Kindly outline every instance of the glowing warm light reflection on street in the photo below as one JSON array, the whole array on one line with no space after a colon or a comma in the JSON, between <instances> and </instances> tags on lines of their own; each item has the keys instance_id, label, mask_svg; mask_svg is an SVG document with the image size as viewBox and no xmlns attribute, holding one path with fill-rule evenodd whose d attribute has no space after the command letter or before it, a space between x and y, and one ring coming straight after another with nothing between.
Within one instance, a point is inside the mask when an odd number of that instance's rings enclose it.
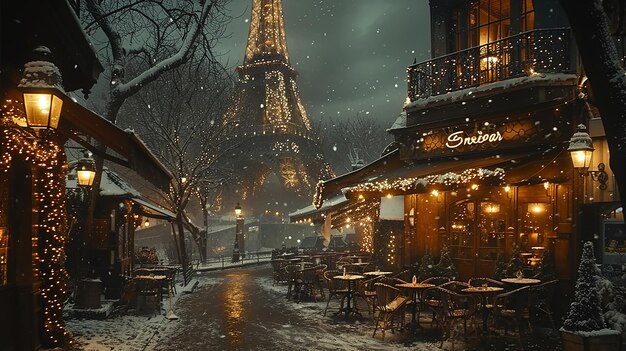
<instances>
[{"instance_id":1,"label":"glowing warm light reflection on street","mask_svg":"<svg viewBox=\"0 0 626 351\"><path fill-rule=\"evenodd\" d=\"M226 329L226 334L228 339L228 343L231 349L239 348L244 345L243 335L245 324L245 308L244 304L246 300L245 280L249 278L247 273L241 272L227 275L227 279L226 288L224 294L224 306Z\"/></svg>"}]
</instances>

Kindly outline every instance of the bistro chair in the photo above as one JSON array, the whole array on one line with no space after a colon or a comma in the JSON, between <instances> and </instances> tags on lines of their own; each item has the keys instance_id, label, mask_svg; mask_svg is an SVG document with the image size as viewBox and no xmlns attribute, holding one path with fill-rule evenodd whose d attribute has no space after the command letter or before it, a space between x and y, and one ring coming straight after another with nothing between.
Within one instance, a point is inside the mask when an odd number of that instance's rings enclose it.
<instances>
[{"instance_id":1,"label":"bistro chair","mask_svg":"<svg viewBox=\"0 0 626 351\"><path fill-rule=\"evenodd\" d=\"M400 279L406 282L411 281L411 271L408 269L404 269L406 270L403 270L398 273L392 275L392 277Z\"/></svg>"},{"instance_id":2,"label":"bistro chair","mask_svg":"<svg viewBox=\"0 0 626 351\"><path fill-rule=\"evenodd\" d=\"M349 291L345 282L333 279L333 277L343 274L338 270L328 270L324 272L324 278L326 282L328 290L328 300L323 315L325 316L329 305L332 298L340 299L340 310L342 310L344 305L344 301L349 293Z\"/></svg>"},{"instance_id":3,"label":"bistro chair","mask_svg":"<svg viewBox=\"0 0 626 351\"><path fill-rule=\"evenodd\" d=\"M166 278L162 286L162 294L165 295L172 294L170 295L175 295L176 293L176 288L175 279L177 271L177 269L175 268L168 268L164 273L166 277Z\"/></svg>"},{"instance_id":4,"label":"bistro chair","mask_svg":"<svg viewBox=\"0 0 626 351\"><path fill-rule=\"evenodd\" d=\"M324 273L327 269L328 266L325 264L320 264L315 267L316 279L316 285L317 285L321 295L322 299L325 299L325 293L324 289L325 283Z\"/></svg>"},{"instance_id":5,"label":"bistro chair","mask_svg":"<svg viewBox=\"0 0 626 351\"><path fill-rule=\"evenodd\" d=\"M135 284L137 300L137 310L140 311L146 306L150 306L153 311L160 311L161 307L161 301L162 297L161 292L162 292L160 282L155 279L147 277L137 277L132 279Z\"/></svg>"},{"instance_id":6,"label":"bistro chair","mask_svg":"<svg viewBox=\"0 0 626 351\"><path fill-rule=\"evenodd\" d=\"M431 327L436 323L437 325L442 326L444 325L445 316L442 309L443 305L443 291L436 286L424 290L421 296L421 300L422 308L420 308L417 318L419 321L419 314L421 314L422 310L429 310L431 313Z\"/></svg>"},{"instance_id":7,"label":"bistro chair","mask_svg":"<svg viewBox=\"0 0 626 351\"><path fill-rule=\"evenodd\" d=\"M287 277L285 269L284 270L285 265L285 261L281 260L272 260L271 262L270 260L273 270L273 285L279 284L282 282L287 282Z\"/></svg>"},{"instance_id":8,"label":"bistro chair","mask_svg":"<svg viewBox=\"0 0 626 351\"><path fill-rule=\"evenodd\" d=\"M452 345L452 350L454 350L454 341L458 334L458 330L457 326L462 323L463 327L463 339L467 338L468 332L467 325L469 321L473 324L474 330L478 330L478 324L476 319L476 315L479 308L479 302L476 295L468 294L460 294L454 291L440 287L435 288L441 291L443 300L441 310L443 313L444 331L447 336L447 340L451 341ZM441 348L443 346L444 338L442 338Z\"/></svg>"},{"instance_id":9,"label":"bistro chair","mask_svg":"<svg viewBox=\"0 0 626 351\"><path fill-rule=\"evenodd\" d=\"M344 258L340 258L340 259L336 261L336 269L342 271L345 266L347 272L351 270L348 269L349 266L351 266L352 262L351 260Z\"/></svg>"},{"instance_id":10,"label":"bistro chair","mask_svg":"<svg viewBox=\"0 0 626 351\"><path fill-rule=\"evenodd\" d=\"M404 307L409 298L401 294L399 289L383 283L375 283L376 295L378 302L378 314L376 317L376 325L372 336L374 337L378 329L380 328L382 332L382 340L384 340L386 330L389 329L394 333L394 321L396 318L400 318L400 327L402 328L404 324Z\"/></svg>"},{"instance_id":11,"label":"bistro chair","mask_svg":"<svg viewBox=\"0 0 626 351\"><path fill-rule=\"evenodd\" d=\"M300 265L296 264L287 264L284 268L288 284L287 299L291 298L293 296L298 296L300 287L298 274L300 270Z\"/></svg>"},{"instance_id":12,"label":"bistro chair","mask_svg":"<svg viewBox=\"0 0 626 351\"><path fill-rule=\"evenodd\" d=\"M455 281L453 280L439 285L439 287L461 294L463 293L462 290L471 286L467 283L459 281Z\"/></svg>"},{"instance_id":13,"label":"bistro chair","mask_svg":"<svg viewBox=\"0 0 626 351\"><path fill-rule=\"evenodd\" d=\"M520 288L497 295L493 301L492 314L494 327L497 326L502 326L504 331L504 336L507 335L509 325L513 325L513 332L517 331L517 335L520 342L521 342L521 337L520 328L521 322L524 318L524 315L528 308L529 298L529 286L525 286Z\"/></svg>"},{"instance_id":14,"label":"bistro chair","mask_svg":"<svg viewBox=\"0 0 626 351\"><path fill-rule=\"evenodd\" d=\"M357 286L357 296L363 299L367 303L368 309L368 314L373 315L375 314L375 309L377 305L375 283L380 281L381 276L375 276L375 277L360 281Z\"/></svg>"},{"instance_id":15,"label":"bistro chair","mask_svg":"<svg viewBox=\"0 0 626 351\"><path fill-rule=\"evenodd\" d=\"M379 282L393 286L397 285L395 284L400 284L407 283L407 281L401 279L396 277L385 276L381 276L380 280Z\"/></svg>"},{"instance_id":16,"label":"bistro chair","mask_svg":"<svg viewBox=\"0 0 626 351\"><path fill-rule=\"evenodd\" d=\"M479 278L470 278L468 282L469 285L473 287L489 286L490 287L498 287L505 288L505 284L497 280L490 278L485 277L481 277Z\"/></svg>"},{"instance_id":17,"label":"bistro chair","mask_svg":"<svg viewBox=\"0 0 626 351\"><path fill-rule=\"evenodd\" d=\"M315 290L317 289L321 296L325 295L321 286L318 282L318 278L317 267L311 267L303 270L301 272L298 279L298 283L299 287L297 297L297 301L300 302L303 294L307 294L315 300L313 301L317 301Z\"/></svg>"},{"instance_id":18,"label":"bistro chair","mask_svg":"<svg viewBox=\"0 0 626 351\"><path fill-rule=\"evenodd\" d=\"M436 286L438 286L448 282L452 280L448 277L440 276L436 276L438 277L431 277L421 281L421 283L425 283L432 284Z\"/></svg>"},{"instance_id":19,"label":"bistro chair","mask_svg":"<svg viewBox=\"0 0 626 351\"><path fill-rule=\"evenodd\" d=\"M554 290L558 281L556 280L546 282L529 287L529 307L532 312L531 316L535 316L539 314L543 314L547 316L553 329L556 330L553 315L551 309Z\"/></svg>"}]
</instances>

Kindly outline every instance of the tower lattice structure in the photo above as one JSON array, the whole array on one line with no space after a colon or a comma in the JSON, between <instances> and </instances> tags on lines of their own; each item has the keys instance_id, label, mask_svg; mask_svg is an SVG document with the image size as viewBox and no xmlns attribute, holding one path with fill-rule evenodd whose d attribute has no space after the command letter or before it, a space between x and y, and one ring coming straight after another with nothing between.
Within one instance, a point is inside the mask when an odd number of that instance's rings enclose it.
<instances>
[{"instance_id":1,"label":"tower lattice structure","mask_svg":"<svg viewBox=\"0 0 626 351\"><path fill-rule=\"evenodd\" d=\"M254 198L263 188L269 175L276 174L284 195L293 194L308 200L318 180L330 178L334 174L321 152L317 138L313 135L310 122L300 97L296 82L297 72L290 64L286 41L282 8L282 0L253 0L252 15L245 56L243 64L237 67L238 79L236 83L233 103L226 113L224 121L237 124L237 139L242 140L243 150L235 169L241 169L242 179L239 189L241 200Z\"/></svg>"}]
</instances>

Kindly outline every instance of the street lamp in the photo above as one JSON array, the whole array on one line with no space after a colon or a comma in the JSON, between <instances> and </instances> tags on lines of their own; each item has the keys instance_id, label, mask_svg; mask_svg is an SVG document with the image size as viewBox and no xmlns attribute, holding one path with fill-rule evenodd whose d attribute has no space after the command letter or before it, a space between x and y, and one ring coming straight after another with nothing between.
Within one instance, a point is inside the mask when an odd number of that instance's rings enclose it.
<instances>
[{"instance_id":1,"label":"street lamp","mask_svg":"<svg viewBox=\"0 0 626 351\"><path fill-rule=\"evenodd\" d=\"M95 162L87 152L83 157L77 161L76 167L77 171L77 177L78 185L84 187L91 187L93 183L96 173L96 167Z\"/></svg>"},{"instance_id":2,"label":"street lamp","mask_svg":"<svg viewBox=\"0 0 626 351\"><path fill-rule=\"evenodd\" d=\"M572 159L573 167L577 169L582 176L591 176L592 180L600 182L599 188L604 191L607 187L608 175L605 169L604 163L598 163L598 171L589 171L588 169L591 163L591 159L594 149L592 145L592 140L590 136L586 131L586 126L580 123L577 127L578 129L569 140L569 145L568 150Z\"/></svg>"},{"instance_id":3,"label":"street lamp","mask_svg":"<svg viewBox=\"0 0 626 351\"><path fill-rule=\"evenodd\" d=\"M242 208L238 202L235 207L236 223L236 229L234 246L233 251L233 255L232 262L237 262L241 259L245 258L245 251L243 234L244 220L242 213Z\"/></svg>"},{"instance_id":4,"label":"street lamp","mask_svg":"<svg viewBox=\"0 0 626 351\"><path fill-rule=\"evenodd\" d=\"M58 125L59 120L63 103L62 97L63 95L61 74L58 69L52 62L48 61L51 54L50 50L46 47L41 46L34 50L35 60L25 63L23 76L17 88L22 92L26 116L26 126L35 130L46 129L56 129Z\"/></svg>"}]
</instances>

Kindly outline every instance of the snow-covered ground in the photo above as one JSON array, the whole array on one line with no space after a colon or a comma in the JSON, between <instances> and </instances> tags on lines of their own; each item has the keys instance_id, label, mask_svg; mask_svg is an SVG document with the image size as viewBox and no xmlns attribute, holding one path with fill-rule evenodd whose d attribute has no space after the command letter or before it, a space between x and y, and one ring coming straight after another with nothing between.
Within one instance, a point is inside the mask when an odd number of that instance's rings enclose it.
<instances>
[{"instance_id":1,"label":"snow-covered ground","mask_svg":"<svg viewBox=\"0 0 626 351\"><path fill-rule=\"evenodd\" d=\"M167 320L168 301L164 301L164 308L160 314L138 314L133 310L117 310L105 320L70 319L65 322L75 338L76 350L114 350L121 351L152 350L266 350L268 343L274 350L290 350L297 346L300 350L345 350L349 351L366 350L388 350L405 349L422 351L439 349L441 332L429 326L427 315L422 321L423 330L419 331L418 341L408 342L407 332L393 334L388 331L383 342L379 333L372 338L374 326L365 309L365 303L359 300L359 305L363 312L363 318L352 318L348 321L333 315L332 311L337 310L337 302L332 301L327 316L322 316L327 301L304 301L300 303L285 299L286 285L272 285L271 269L266 265L220 271L199 273L193 277L199 282L193 294L183 294L180 289L172 301L174 306L173 311L181 317L177 320ZM476 338L468 344L456 341L454 350L473 350L477 351L498 350L514 351L523 349L535 351L544 350L557 351L561 348L558 333L527 336L523 346L514 338L494 338L478 342ZM219 316L220 311L228 310L228 304L219 298L226 296L221 289L230 284L241 284L238 275L245 275L250 283L244 287L239 304L255 304L256 312L248 311L243 325L235 324L225 327L229 323L228 316ZM227 345L233 325L245 333L255 329L251 334L243 337L247 344L235 348L219 345ZM258 316L258 312L264 310L263 304L271 307L267 315ZM452 350L451 342L444 342L444 349ZM227 294L229 300L233 298L232 294Z\"/></svg>"}]
</instances>

